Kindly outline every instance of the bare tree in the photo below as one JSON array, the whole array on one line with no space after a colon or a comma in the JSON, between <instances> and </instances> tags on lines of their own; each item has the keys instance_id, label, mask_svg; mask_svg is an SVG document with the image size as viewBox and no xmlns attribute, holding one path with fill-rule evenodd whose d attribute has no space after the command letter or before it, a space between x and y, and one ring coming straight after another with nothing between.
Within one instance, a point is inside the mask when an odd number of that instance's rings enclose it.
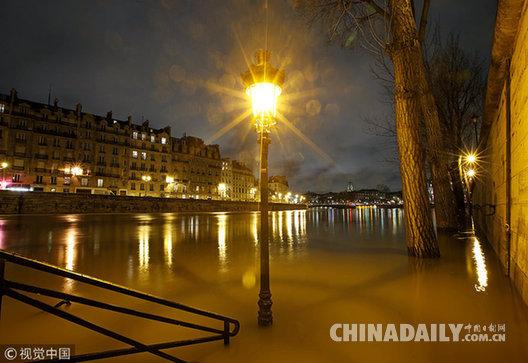
<instances>
[{"instance_id":1,"label":"bare tree","mask_svg":"<svg viewBox=\"0 0 528 363\"><path fill-rule=\"evenodd\" d=\"M374 0L307 0L298 2L298 8L311 24L321 23L331 40L341 40L343 47L353 44L359 36L365 49L375 52L385 51L391 62L394 73L394 103L396 118L396 127L404 201L407 248L409 255L423 257L436 257L440 254L433 226L426 187L425 156L420 136L420 118L423 113L428 122L428 126L434 130L428 133L428 141L434 147L439 147L439 140L434 139L441 135L440 124L436 112L436 107L433 102L425 72L419 33L416 24L411 0L390 0L381 6ZM443 203L445 188L438 186L445 181L435 172L438 182L435 190L440 202L436 202L442 224L449 224L442 219L449 213L448 203ZM435 162L439 165L443 159L435 157ZM424 110L425 106L434 108L435 110Z\"/></svg>"},{"instance_id":2,"label":"bare tree","mask_svg":"<svg viewBox=\"0 0 528 363\"><path fill-rule=\"evenodd\" d=\"M482 61L476 54L472 56L467 53L460 44L459 36L451 33L443 40L437 28L434 33L424 44L426 59L426 68L432 91L435 98L442 130L442 134L446 157L450 166L449 172L457 207L457 215L462 227L465 216L464 196L458 169L457 160L460 153L471 148L475 149L478 144L478 131L480 124L480 119L478 115L482 114L484 86L483 67ZM394 120L387 116L381 121L375 118L366 118L367 133L385 137L390 145L391 139L396 141L396 133ZM389 93L393 83L393 72L390 64L386 62L385 57L378 57L371 69L374 76Z\"/></svg>"}]
</instances>

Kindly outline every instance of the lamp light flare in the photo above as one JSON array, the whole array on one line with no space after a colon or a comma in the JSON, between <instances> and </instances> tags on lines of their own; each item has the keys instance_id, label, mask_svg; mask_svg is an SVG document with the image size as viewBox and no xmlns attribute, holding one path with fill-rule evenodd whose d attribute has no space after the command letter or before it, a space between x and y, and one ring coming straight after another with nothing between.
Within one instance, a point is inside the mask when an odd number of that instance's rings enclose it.
<instances>
[{"instance_id":1,"label":"lamp light flare","mask_svg":"<svg viewBox=\"0 0 528 363\"><path fill-rule=\"evenodd\" d=\"M0 164L1 168L2 169L6 169L8 167L8 163L7 162L3 162Z\"/></svg>"},{"instance_id":2,"label":"lamp light flare","mask_svg":"<svg viewBox=\"0 0 528 363\"><path fill-rule=\"evenodd\" d=\"M282 91L281 87L271 82L260 82L249 86L246 90L246 94L251 98L252 108L253 114L256 120L257 124L260 123L264 126L270 126L275 124L274 118L276 117L277 109L277 101Z\"/></svg>"},{"instance_id":3,"label":"lamp light flare","mask_svg":"<svg viewBox=\"0 0 528 363\"><path fill-rule=\"evenodd\" d=\"M476 174L476 173L475 169L471 169L473 168L469 169L466 171L466 175L470 178L473 178Z\"/></svg>"},{"instance_id":4,"label":"lamp light flare","mask_svg":"<svg viewBox=\"0 0 528 363\"><path fill-rule=\"evenodd\" d=\"M466 156L466 162L472 164L476 162L477 158L475 154L473 153L471 153Z\"/></svg>"},{"instance_id":5,"label":"lamp light flare","mask_svg":"<svg viewBox=\"0 0 528 363\"><path fill-rule=\"evenodd\" d=\"M79 166L75 166L70 169L70 173L74 176L78 176L82 174L83 173L83 169Z\"/></svg>"}]
</instances>

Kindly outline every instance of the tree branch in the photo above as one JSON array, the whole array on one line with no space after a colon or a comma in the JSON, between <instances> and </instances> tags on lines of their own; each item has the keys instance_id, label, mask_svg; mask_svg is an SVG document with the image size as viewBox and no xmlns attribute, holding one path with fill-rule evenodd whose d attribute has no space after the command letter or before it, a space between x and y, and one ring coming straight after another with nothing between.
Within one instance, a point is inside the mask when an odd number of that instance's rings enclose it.
<instances>
[{"instance_id":1,"label":"tree branch","mask_svg":"<svg viewBox=\"0 0 528 363\"><path fill-rule=\"evenodd\" d=\"M425 35L427 23L428 14L429 10L430 0L424 0L423 4L422 9L420 20L418 35L418 38L421 44L423 42Z\"/></svg>"}]
</instances>

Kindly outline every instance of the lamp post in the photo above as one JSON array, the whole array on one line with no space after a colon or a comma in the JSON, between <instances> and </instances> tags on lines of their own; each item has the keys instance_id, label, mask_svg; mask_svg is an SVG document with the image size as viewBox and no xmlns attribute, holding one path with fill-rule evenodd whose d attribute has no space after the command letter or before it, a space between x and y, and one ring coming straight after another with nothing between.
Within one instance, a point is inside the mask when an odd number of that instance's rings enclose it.
<instances>
[{"instance_id":1,"label":"lamp post","mask_svg":"<svg viewBox=\"0 0 528 363\"><path fill-rule=\"evenodd\" d=\"M149 175L143 175L142 178L142 180L146 182L145 195L146 196L148 196L149 183L151 180L151 176Z\"/></svg>"},{"instance_id":2,"label":"lamp post","mask_svg":"<svg viewBox=\"0 0 528 363\"><path fill-rule=\"evenodd\" d=\"M460 155L458 159L458 165L460 178L461 178L466 191L466 196L469 216L472 220L473 213L472 202L472 191L473 181L477 173L476 171L476 167L478 159L476 152L468 152L468 153Z\"/></svg>"},{"instance_id":3,"label":"lamp post","mask_svg":"<svg viewBox=\"0 0 528 363\"><path fill-rule=\"evenodd\" d=\"M273 320L271 308L272 304L269 277L269 248L268 203L268 150L270 142L270 129L276 122L277 100L282 91L285 75L283 71L273 67L270 63L271 51L260 49L255 54L255 63L251 65L247 71L242 74L242 79L247 95L251 98L253 116L260 146L260 228L261 235L260 242L260 288L258 304L259 308L258 315L258 324L262 326L268 326L272 324Z\"/></svg>"}]
</instances>

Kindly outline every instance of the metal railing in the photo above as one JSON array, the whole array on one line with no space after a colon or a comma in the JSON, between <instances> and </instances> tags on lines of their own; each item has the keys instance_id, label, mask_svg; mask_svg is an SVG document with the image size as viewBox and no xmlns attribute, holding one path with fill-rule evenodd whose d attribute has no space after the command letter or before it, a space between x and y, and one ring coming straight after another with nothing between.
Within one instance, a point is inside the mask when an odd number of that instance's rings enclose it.
<instances>
[{"instance_id":1,"label":"metal railing","mask_svg":"<svg viewBox=\"0 0 528 363\"><path fill-rule=\"evenodd\" d=\"M229 345L230 338L238 333L240 325L237 320L225 316L191 307L96 278L8 252L0 249L0 313L4 295L23 303L27 304L126 344L131 347L76 355L71 357L71 361L77 362L116 357L138 353L148 352L161 358L175 362L185 362L161 350L220 340ZM213 319L223 323L223 328L220 329L163 316L144 312L84 297L5 279L5 266L6 262L70 279L115 292L189 313ZM146 319L188 328L205 332L212 333L204 337L191 339L152 344L145 344L86 320L59 308L65 303L69 304L74 302L93 307ZM20 291L61 299L56 305L50 305Z\"/></svg>"}]
</instances>

